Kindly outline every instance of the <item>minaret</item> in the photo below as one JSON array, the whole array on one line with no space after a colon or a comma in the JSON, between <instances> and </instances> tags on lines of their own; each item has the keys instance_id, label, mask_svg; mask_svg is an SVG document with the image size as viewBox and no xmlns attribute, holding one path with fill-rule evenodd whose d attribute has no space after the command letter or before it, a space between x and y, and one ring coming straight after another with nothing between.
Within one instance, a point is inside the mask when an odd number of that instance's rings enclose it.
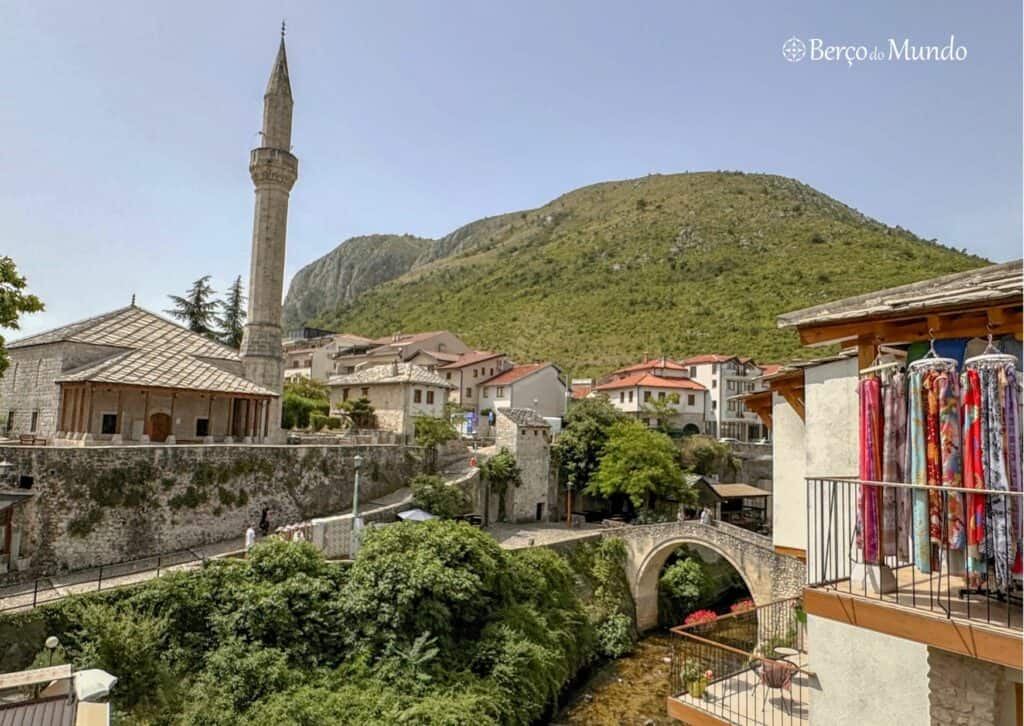
<instances>
[{"instance_id":1,"label":"minaret","mask_svg":"<svg viewBox=\"0 0 1024 726\"><path fill-rule=\"evenodd\" d=\"M282 23L281 41L264 97L263 123L260 146L251 151L249 169L255 188L255 210L253 227L248 312L240 352L246 378L280 394L283 388L283 362L281 322L288 204L290 191L297 178L298 160L290 153L293 100L291 92ZM269 409L268 438L272 441L281 439L281 402L277 399Z\"/></svg>"}]
</instances>

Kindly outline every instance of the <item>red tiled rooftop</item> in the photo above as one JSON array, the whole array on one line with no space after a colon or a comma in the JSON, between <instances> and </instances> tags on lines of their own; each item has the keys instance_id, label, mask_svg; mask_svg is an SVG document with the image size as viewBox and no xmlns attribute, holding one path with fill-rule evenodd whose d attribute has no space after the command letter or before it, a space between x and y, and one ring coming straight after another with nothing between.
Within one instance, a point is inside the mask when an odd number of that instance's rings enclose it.
<instances>
[{"instance_id":1,"label":"red tiled rooftop","mask_svg":"<svg viewBox=\"0 0 1024 726\"><path fill-rule=\"evenodd\" d=\"M685 378L671 378L661 377L644 372L640 372L596 386L594 390L610 390L640 386L655 388L674 388L703 391L707 390L703 385L691 379Z\"/></svg>"},{"instance_id":2,"label":"red tiled rooftop","mask_svg":"<svg viewBox=\"0 0 1024 726\"><path fill-rule=\"evenodd\" d=\"M773 375L778 372L783 368L783 364L763 364L760 366L763 376Z\"/></svg>"},{"instance_id":3,"label":"red tiled rooftop","mask_svg":"<svg viewBox=\"0 0 1024 726\"><path fill-rule=\"evenodd\" d=\"M573 399L582 399L588 396L594 388L591 384L576 384L571 387L571 394Z\"/></svg>"},{"instance_id":4,"label":"red tiled rooftop","mask_svg":"<svg viewBox=\"0 0 1024 726\"><path fill-rule=\"evenodd\" d=\"M618 374L629 373L637 371L644 371L656 369L664 369L680 371L685 371L686 367L672 360L662 357L662 358L646 361L616 370L613 374Z\"/></svg>"},{"instance_id":5,"label":"red tiled rooftop","mask_svg":"<svg viewBox=\"0 0 1024 726\"><path fill-rule=\"evenodd\" d=\"M504 355L505 354L488 351L474 351L462 355L452 362L440 367L444 369L457 369Z\"/></svg>"},{"instance_id":6,"label":"red tiled rooftop","mask_svg":"<svg viewBox=\"0 0 1024 726\"><path fill-rule=\"evenodd\" d=\"M549 363L538 363L532 364L519 365L498 374L492 378L484 381L479 385L506 385L519 380L551 364Z\"/></svg>"},{"instance_id":7,"label":"red tiled rooftop","mask_svg":"<svg viewBox=\"0 0 1024 726\"><path fill-rule=\"evenodd\" d=\"M683 366L695 365L711 363L722 363L736 358L738 357L732 355L712 354L702 354L680 361Z\"/></svg>"}]
</instances>

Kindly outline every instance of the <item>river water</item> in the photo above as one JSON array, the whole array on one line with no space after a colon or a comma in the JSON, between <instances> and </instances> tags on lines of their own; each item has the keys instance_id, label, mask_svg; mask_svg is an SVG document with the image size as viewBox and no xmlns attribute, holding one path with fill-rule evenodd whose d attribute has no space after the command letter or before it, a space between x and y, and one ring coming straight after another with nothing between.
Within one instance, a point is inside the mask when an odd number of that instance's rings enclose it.
<instances>
[{"instance_id":1,"label":"river water","mask_svg":"<svg viewBox=\"0 0 1024 726\"><path fill-rule=\"evenodd\" d=\"M568 702L551 721L552 726L668 726L674 723L666 714L666 700L669 690L669 678L670 636L664 632L657 632L646 635L638 642L632 654L602 665L574 688Z\"/></svg>"}]
</instances>

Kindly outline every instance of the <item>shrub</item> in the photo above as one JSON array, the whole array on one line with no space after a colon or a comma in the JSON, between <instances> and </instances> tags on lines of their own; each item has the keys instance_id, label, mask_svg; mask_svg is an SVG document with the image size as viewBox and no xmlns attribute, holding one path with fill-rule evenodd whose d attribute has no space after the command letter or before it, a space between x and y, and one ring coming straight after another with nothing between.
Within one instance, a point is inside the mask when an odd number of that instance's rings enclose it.
<instances>
[{"instance_id":1,"label":"shrub","mask_svg":"<svg viewBox=\"0 0 1024 726\"><path fill-rule=\"evenodd\" d=\"M326 413L315 411L309 415L309 427L314 431L319 431L326 427L329 417Z\"/></svg>"},{"instance_id":2,"label":"shrub","mask_svg":"<svg viewBox=\"0 0 1024 726\"><path fill-rule=\"evenodd\" d=\"M310 417L315 412L325 416L329 413L329 402L325 399L312 399L304 397L292 392L286 391L282 398L282 424L285 429L304 428L310 425Z\"/></svg>"},{"instance_id":3,"label":"shrub","mask_svg":"<svg viewBox=\"0 0 1024 726\"><path fill-rule=\"evenodd\" d=\"M469 508L469 497L460 487L447 484L440 476L427 474L419 474L410 481L410 485L413 495L413 505L445 519L450 519L466 513Z\"/></svg>"},{"instance_id":4,"label":"shrub","mask_svg":"<svg viewBox=\"0 0 1024 726\"><path fill-rule=\"evenodd\" d=\"M364 429L369 428L374 428L376 424L374 409L369 400L365 398L353 399L342 402L341 407L356 428Z\"/></svg>"},{"instance_id":5,"label":"shrub","mask_svg":"<svg viewBox=\"0 0 1024 726\"><path fill-rule=\"evenodd\" d=\"M607 657L617 658L627 654L632 651L634 640L632 620L625 614L617 611L596 626L597 647L600 654Z\"/></svg>"}]
</instances>

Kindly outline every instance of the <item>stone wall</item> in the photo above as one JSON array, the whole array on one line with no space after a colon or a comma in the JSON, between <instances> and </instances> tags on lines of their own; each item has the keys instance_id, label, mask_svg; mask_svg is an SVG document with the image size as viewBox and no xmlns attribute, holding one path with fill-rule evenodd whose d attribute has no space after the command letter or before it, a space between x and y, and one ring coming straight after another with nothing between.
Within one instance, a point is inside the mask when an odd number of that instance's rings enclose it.
<instances>
[{"instance_id":1,"label":"stone wall","mask_svg":"<svg viewBox=\"0 0 1024 726\"><path fill-rule=\"evenodd\" d=\"M1015 671L995 664L929 647L928 652L928 677L931 726L1012 726L1017 723L1015 713L1017 708L1015 689L1021 678L1020 671Z\"/></svg>"},{"instance_id":2,"label":"stone wall","mask_svg":"<svg viewBox=\"0 0 1024 726\"><path fill-rule=\"evenodd\" d=\"M14 535L20 550L19 577L23 578L109 563L241 537L249 523L258 522L262 508L269 508L272 527L341 511L351 506L354 455L364 457L361 496L365 502L395 491L421 469L422 449L402 446L256 446L234 445L180 446L151 445L85 448L0 447L0 457L14 464L0 490L14 488L31 476L30 500L13 510Z\"/></svg>"},{"instance_id":3,"label":"stone wall","mask_svg":"<svg viewBox=\"0 0 1024 726\"><path fill-rule=\"evenodd\" d=\"M511 487L506 494L506 513L509 520L515 522L537 521L537 506L541 506L541 521L549 521L554 513L550 499L551 475L550 433L547 427L519 425L504 415L497 415L495 448L499 451L506 447L514 456L521 475L521 484L517 487Z\"/></svg>"}]
</instances>

